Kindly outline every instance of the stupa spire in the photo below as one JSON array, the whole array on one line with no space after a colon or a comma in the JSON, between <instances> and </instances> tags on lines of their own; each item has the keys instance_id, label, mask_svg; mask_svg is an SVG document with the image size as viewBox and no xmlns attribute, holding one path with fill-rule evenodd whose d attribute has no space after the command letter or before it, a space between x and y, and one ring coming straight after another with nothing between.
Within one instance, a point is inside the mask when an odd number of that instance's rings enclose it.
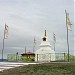
<instances>
[{"instance_id":1,"label":"stupa spire","mask_svg":"<svg viewBox=\"0 0 75 75\"><path fill-rule=\"evenodd\" d=\"M46 29L43 37L43 41L46 41Z\"/></svg>"},{"instance_id":2,"label":"stupa spire","mask_svg":"<svg viewBox=\"0 0 75 75\"><path fill-rule=\"evenodd\" d=\"M45 32L44 36L46 36L46 29Z\"/></svg>"}]
</instances>

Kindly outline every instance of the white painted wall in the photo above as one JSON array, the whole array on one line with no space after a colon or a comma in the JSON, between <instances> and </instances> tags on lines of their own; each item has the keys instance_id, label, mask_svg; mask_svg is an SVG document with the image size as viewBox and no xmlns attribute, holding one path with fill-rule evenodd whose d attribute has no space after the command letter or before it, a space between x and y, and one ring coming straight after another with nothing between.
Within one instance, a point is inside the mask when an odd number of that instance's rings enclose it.
<instances>
[{"instance_id":1,"label":"white painted wall","mask_svg":"<svg viewBox=\"0 0 75 75\"><path fill-rule=\"evenodd\" d=\"M51 47L50 43L46 40L47 41L42 41L40 45L40 49L36 50L35 55L35 59L36 63L38 61L45 61L50 62L51 61L55 61L55 51L51 49Z\"/></svg>"}]
</instances>

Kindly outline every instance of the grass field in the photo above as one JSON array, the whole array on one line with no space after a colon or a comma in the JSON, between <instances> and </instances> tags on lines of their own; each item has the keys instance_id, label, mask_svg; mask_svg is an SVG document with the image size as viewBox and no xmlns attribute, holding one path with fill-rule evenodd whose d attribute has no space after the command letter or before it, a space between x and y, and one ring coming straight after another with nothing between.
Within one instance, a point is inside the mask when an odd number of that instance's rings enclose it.
<instances>
[{"instance_id":1,"label":"grass field","mask_svg":"<svg viewBox=\"0 0 75 75\"><path fill-rule=\"evenodd\" d=\"M75 63L74 62L72 63L45 63L41 64L29 65L16 68L11 69L1 72L0 71L0 75L75 75Z\"/></svg>"}]
</instances>

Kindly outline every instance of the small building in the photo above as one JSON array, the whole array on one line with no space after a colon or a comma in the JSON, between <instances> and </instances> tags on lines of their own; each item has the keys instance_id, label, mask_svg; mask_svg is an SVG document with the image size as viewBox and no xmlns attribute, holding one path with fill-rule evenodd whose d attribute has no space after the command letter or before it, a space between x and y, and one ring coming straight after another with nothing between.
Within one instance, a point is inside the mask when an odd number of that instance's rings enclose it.
<instances>
[{"instance_id":1,"label":"small building","mask_svg":"<svg viewBox=\"0 0 75 75\"><path fill-rule=\"evenodd\" d=\"M21 54L22 56L22 61L27 61L25 62L30 61L34 61L35 59L35 54L32 52L28 52Z\"/></svg>"},{"instance_id":2,"label":"small building","mask_svg":"<svg viewBox=\"0 0 75 75\"><path fill-rule=\"evenodd\" d=\"M40 45L40 49L36 50L35 53L35 60L36 62L41 61L45 61L50 62L51 61L55 61L55 52L56 51L52 50L50 43L47 39L46 33L46 29L43 37L42 40L42 41Z\"/></svg>"}]
</instances>

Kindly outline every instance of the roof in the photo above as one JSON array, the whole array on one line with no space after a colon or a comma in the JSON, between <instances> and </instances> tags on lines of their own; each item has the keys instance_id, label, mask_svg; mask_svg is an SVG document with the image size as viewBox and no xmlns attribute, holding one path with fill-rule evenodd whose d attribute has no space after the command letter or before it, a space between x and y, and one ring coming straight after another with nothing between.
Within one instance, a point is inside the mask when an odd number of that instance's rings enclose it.
<instances>
[{"instance_id":1,"label":"roof","mask_svg":"<svg viewBox=\"0 0 75 75\"><path fill-rule=\"evenodd\" d=\"M27 52L22 54L20 55L34 55L36 53L31 52Z\"/></svg>"}]
</instances>

